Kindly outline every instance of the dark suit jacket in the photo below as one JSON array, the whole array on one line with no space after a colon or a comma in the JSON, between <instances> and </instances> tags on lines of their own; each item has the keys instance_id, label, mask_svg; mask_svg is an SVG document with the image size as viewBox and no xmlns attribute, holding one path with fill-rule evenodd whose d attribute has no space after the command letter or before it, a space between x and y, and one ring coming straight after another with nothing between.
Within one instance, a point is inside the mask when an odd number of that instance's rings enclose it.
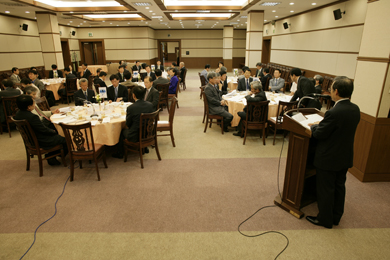
<instances>
[{"instance_id":1,"label":"dark suit jacket","mask_svg":"<svg viewBox=\"0 0 390 260\"><path fill-rule=\"evenodd\" d=\"M227 76L225 81L221 81L222 85L222 87L220 93L222 95L224 95L228 93L227 89L228 87L227 78Z\"/></svg>"},{"instance_id":2,"label":"dark suit jacket","mask_svg":"<svg viewBox=\"0 0 390 260\"><path fill-rule=\"evenodd\" d=\"M136 102L131 105L127 107L126 124L128 128L129 129L125 129L124 134L125 137L128 141L133 142L138 142L139 140L139 131L140 117L141 113L151 113L155 111L153 107L152 103L142 100L137 100Z\"/></svg>"},{"instance_id":3,"label":"dark suit jacket","mask_svg":"<svg viewBox=\"0 0 390 260\"><path fill-rule=\"evenodd\" d=\"M94 84L97 84L101 86L102 87L107 87L106 83L101 79L100 78L96 78L94 81Z\"/></svg>"},{"instance_id":4,"label":"dark suit jacket","mask_svg":"<svg viewBox=\"0 0 390 260\"><path fill-rule=\"evenodd\" d=\"M157 84L165 84L169 83L169 80L165 78L161 77L159 77L159 78L153 81L153 83L152 87L156 88Z\"/></svg>"},{"instance_id":5,"label":"dark suit jacket","mask_svg":"<svg viewBox=\"0 0 390 260\"><path fill-rule=\"evenodd\" d=\"M124 102L127 102L128 100L128 91L127 87L124 86L120 84L118 86L118 98L122 97ZM110 100L114 102L116 102L115 97L115 90L113 86L111 84L111 86L107 88L107 94L108 100Z\"/></svg>"},{"instance_id":6,"label":"dark suit jacket","mask_svg":"<svg viewBox=\"0 0 390 260\"><path fill-rule=\"evenodd\" d=\"M317 94L322 94L322 86L321 85L317 85L316 87L315 85L315 90Z\"/></svg>"},{"instance_id":7,"label":"dark suit jacket","mask_svg":"<svg viewBox=\"0 0 390 260\"><path fill-rule=\"evenodd\" d=\"M258 77L262 78L264 76L263 73L263 68L259 69L261 70L256 70L255 76Z\"/></svg>"},{"instance_id":8,"label":"dark suit jacket","mask_svg":"<svg viewBox=\"0 0 390 260\"><path fill-rule=\"evenodd\" d=\"M77 78L74 74L70 73L66 75L66 81L68 79ZM66 82L65 80L64 86L66 86ZM66 94L66 89L65 92Z\"/></svg>"},{"instance_id":9,"label":"dark suit jacket","mask_svg":"<svg viewBox=\"0 0 390 260\"><path fill-rule=\"evenodd\" d=\"M248 103L249 102L257 102L266 101L267 99L264 91L261 91L254 96L256 97L253 97L250 95L245 96L245 97ZM245 113L247 110L247 106L245 106L244 111Z\"/></svg>"},{"instance_id":10,"label":"dark suit jacket","mask_svg":"<svg viewBox=\"0 0 390 260\"><path fill-rule=\"evenodd\" d=\"M63 74L62 71L58 70L57 69L58 76L59 78L63 78ZM50 72L49 70L49 78L54 78L54 73L52 69Z\"/></svg>"},{"instance_id":11,"label":"dark suit jacket","mask_svg":"<svg viewBox=\"0 0 390 260\"><path fill-rule=\"evenodd\" d=\"M152 81L155 81L156 80L156 76L154 72L151 71L150 74L151 79L152 77ZM147 75L147 74L146 73L146 75Z\"/></svg>"},{"instance_id":12,"label":"dark suit jacket","mask_svg":"<svg viewBox=\"0 0 390 260\"><path fill-rule=\"evenodd\" d=\"M116 75L118 76L120 82L124 82L125 80L124 76L122 76L124 75L119 73L119 71Z\"/></svg>"},{"instance_id":13,"label":"dark suit jacket","mask_svg":"<svg viewBox=\"0 0 390 260\"><path fill-rule=\"evenodd\" d=\"M183 66L180 70L180 77L183 81L184 73L186 70L185 66L184 68Z\"/></svg>"},{"instance_id":14,"label":"dark suit jacket","mask_svg":"<svg viewBox=\"0 0 390 260\"><path fill-rule=\"evenodd\" d=\"M37 138L40 147L45 148L50 148L56 145L66 143L66 142L65 138L57 134L58 133L54 130L49 128L43 124L39 117L39 116L34 114L29 111L23 111L19 110L16 114L14 118L14 119L19 120L24 120L28 121L34 132Z\"/></svg>"},{"instance_id":15,"label":"dark suit jacket","mask_svg":"<svg viewBox=\"0 0 390 260\"><path fill-rule=\"evenodd\" d=\"M221 101L222 99L219 93L215 87L209 83L208 84L205 88L204 92L205 92L208 103L209 109L209 113L213 115L219 115L225 112L226 111L224 107L224 106L221 105Z\"/></svg>"},{"instance_id":16,"label":"dark suit jacket","mask_svg":"<svg viewBox=\"0 0 390 260\"><path fill-rule=\"evenodd\" d=\"M20 95L20 91L17 89L11 88L13 87L9 87L2 91L0 91L0 101L1 101L3 96L4 97L18 96ZM3 109L3 105L2 102L0 102L0 120L1 122L5 122L5 114Z\"/></svg>"},{"instance_id":17,"label":"dark suit jacket","mask_svg":"<svg viewBox=\"0 0 390 260\"><path fill-rule=\"evenodd\" d=\"M84 100L86 99L84 94L81 88L75 92L74 91L75 103L76 106L80 106L84 105ZM87 89L87 93L88 97L87 100L93 103L96 103L95 94L95 92L93 90L89 89Z\"/></svg>"},{"instance_id":18,"label":"dark suit jacket","mask_svg":"<svg viewBox=\"0 0 390 260\"><path fill-rule=\"evenodd\" d=\"M244 78L246 77L242 78L238 81L238 85L237 90L240 91L245 91L247 90L246 83L246 78ZM253 81L253 79L251 76L249 79L249 84ZM250 90L250 86L249 85L249 90Z\"/></svg>"},{"instance_id":19,"label":"dark suit jacket","mask_svg":"<svg viewBox=\"0 0 390 260\"><path fill-rule=\"evenodd\" d=\"M160 69L162 71L164 71L164 66L162 65L156 65L155 70Z\"/></svg>"},{"instance_id":20,"label":"dark suit jacket","mask_svg":"<svg viewBox=\"0 0 390 260\"><path fill-rule=\"evenodd\" d=\"M85 71L83 76L80 78L87 78L85 79L89 80L89 76L93 74L87 69L85 70L87 71Z\"/></svg>"},{"instance_id":21,"label":"dark suit jacket","mask_svg":"<svg viewBox=\"0 0 390 260\"><path fill-rule=\"evenodd\" d=\"M268 74L264 76L260 79L260 80L262 84L262 87L264 91L268 91L268 89L265 89L265 88L268 78L270 79L273 77L269 74Z\"/></svg>"},{"instance_id":22,"label":"dark suit jacket","mask_svg":"<svg viewBox=\"0 0 390 260\"><path fill-rule=\"evenodd\" d=\"M300 76L298 80L297 87L297 91L293 94L295 95L291 98L291 102L296 101L299 97L299 99L303 98L303 97L315 92L314 84L308 79L306 77ZM301 106L308 108L312 107L310 108L316 107L315 102L315 100L308 99L301 101Z\"/></svg>"},{"instance_id":23,"label":"dark suit jacket","mask_svg":"<svg viewBox=\"0 0 390 260\"><path fill-rule=\"evenodd\" d=\"M148 101L153 104L154 111L158 110L157 109L157 107L159 100L159 91L153 87L151 87L149 91L149 93L146 99L146 101Z\"/></svg>"},{"instance_id":24,"label":"dark suit jacket","mask_svg":"<svg viewBox=\"0 0 390 260\"><path fill-rule=\"evenodd\" d=\"M323 120L317 125L311 126L312 135L317 141L314 160L314 166L323 170L336 171L349 168L353 166L353 149L355 132L360 119L360 110L358 106L350 102L350 100L344 100L338 102L335 106L326 112Z\"/></svg>"},{"instance_id":25,"label":"dark suit jacket","mask_svg":"<svg viewBox=\"0 0 390 260\"><path fill-rule=\"evenodd\" d=\"M141 66L138 66L138 68L135 64L132 68L133 73L134 71L138 71L138 73L141 69Z\"/></svg>"}]
</instances>

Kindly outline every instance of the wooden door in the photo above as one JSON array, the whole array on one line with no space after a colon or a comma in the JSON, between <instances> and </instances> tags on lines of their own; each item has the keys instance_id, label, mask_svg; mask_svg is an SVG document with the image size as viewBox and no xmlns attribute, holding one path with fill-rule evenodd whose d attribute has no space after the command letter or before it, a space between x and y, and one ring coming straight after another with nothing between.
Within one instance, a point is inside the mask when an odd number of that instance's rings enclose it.
<instances>
[{"instance_id":1,"label":"wooden door","mask_svg":"<svg viewBox=\"0 0 390 260\"><path fill-rule=\"evenodd\" d=\"M89 65L95 65L94 59L93 46L92 42L83 42L83 47L84 59L84 63L87 63Z\"/></svg>"},{"instance_id":2,"label":"wooden door","mask_svg":"<svg viewBox=\"0 0 390 260\"><path fill-rule=\"evenodd\" d=\"M67 40L65 41L61 41L62 52L64 64L64 67L67 67L72 64L71 61L70 50L69 45Z\"/></svg>"},{"instance_id":3,"label":"wooden door","mask_svg":"<svg viewBox=\"0 0 390 260\"><path fill-rule=\"evenodd\" d=\"M261 62L267 64L270 62L271 45L271 40L269 39L263 39L262 54L262 58Z\"/></svg>"},{"instance_id":4,"label":"wooden door","mask_svg":"<svg viewBox=\"0 0 390 260\"><path fill-rule=\"evenodd\" d=\"M103 53L104 52L102 42L94 42L93 45L94 53L94 57L95 65L101 65L105 64L104 60Z\"/></svg>"}]
</instances>

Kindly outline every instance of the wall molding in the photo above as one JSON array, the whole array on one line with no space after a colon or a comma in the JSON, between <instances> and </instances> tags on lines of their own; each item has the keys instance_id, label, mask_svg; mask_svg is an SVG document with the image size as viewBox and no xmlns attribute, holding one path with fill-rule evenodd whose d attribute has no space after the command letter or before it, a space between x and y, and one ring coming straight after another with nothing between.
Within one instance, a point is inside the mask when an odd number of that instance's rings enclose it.
<instances>
[{"instance_id":1,"label":"wall molding","mask_svg":"<svg viewBox=\"0 0 390 260\"><path fill-rule=\"evenodd\" d=\"M325 53L329 53L346 54L359 54L359 52L354 52L338 51L328 51L312 50L303 50L287 49L271 49L271 51L284 51L301 52L308 52Z\"/></svg>"},{"instance_id":2,"label":"wall molding","mask_svg":"<svg viewBox=\"0 0 390 260\"><path fill-rule=\"evenodd\" d=\"M0 33L0 35L6 35L15 36L30 37L35 37L39 38L39 35L36 36L32 35L24 35L18 34L4 33Z\"/></svg>"},{"instance_id":3,"label":"wall molding","mask_svg":"<svg viewBox=\"0 0 390 260\"><path fill-rule=\"evenodd\" d=\"M24 51L10 52L1 52L0 50L0 54L13 54L28 53L42 53L42 51Z\"/></svg>"},{"instance_id":4,"label":"wall molding","mask_svg":"<svg viewBox=\"0 0 390 260\"><path fill-rule=\"evenodd\" d=\"M390 58L386 58L372 57L364 57L361 56L357 57L358 62L359 61L363 61L374 62L389 63L390 62Z\"/></svg>"},{"instance_id":5,"label":"wall molding","mask_svg":"<svg viewBox=\"0 0 390 260\"><path fill-rule=\"evenodd\" d=\"M294 32L281 34L273 35L266 35L272 37L288 35L295 34L305 33L314 32L320 31L331 30L343 28L355 27L360 26L364 26L364 23L358 23L360 24L348 25L336 27L332 27L320 29L308 30L309 31Z\"/></svg>"}]
</instances>

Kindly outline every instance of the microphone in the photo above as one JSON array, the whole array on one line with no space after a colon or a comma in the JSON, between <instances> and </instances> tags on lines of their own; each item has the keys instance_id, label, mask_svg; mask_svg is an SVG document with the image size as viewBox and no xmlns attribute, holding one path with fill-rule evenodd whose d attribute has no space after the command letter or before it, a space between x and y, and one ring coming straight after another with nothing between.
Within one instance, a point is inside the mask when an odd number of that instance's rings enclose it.
<instances>
[{"instance_id":1,"label":"microphone","mask_svg":"<svg viewBox=\"0 0 390 260\"><path fill-rule=\"evenodd\" d=\"M89 101L85 99L80 97L76 97L77 100L85 102L84 101L88 102L87 103L87 104L91 104L91 105L93 109L93 114L89 117L98 116L98 114L97 114L93 105L92 102Z\"/></svg>"},{"instance_id":2,"label":"microphone","mask_svg":"<svg viewBox=\"0 0 390 260\"><path fill-rule=\"evenodd\" d=\"M331 99L331 96L329 95L324 95L315 93L311 93L311 94L306 95L308 96L318 98Z\"/></svg>"}]
</instances>

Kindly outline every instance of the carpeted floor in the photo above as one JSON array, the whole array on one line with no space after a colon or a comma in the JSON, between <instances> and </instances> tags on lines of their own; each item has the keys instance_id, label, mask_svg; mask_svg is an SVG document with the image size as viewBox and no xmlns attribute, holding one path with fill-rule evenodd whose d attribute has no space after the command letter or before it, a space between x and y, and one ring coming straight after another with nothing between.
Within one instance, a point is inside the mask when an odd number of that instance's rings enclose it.
<instances>
[{"instance_id":1,"label":"carpeted floor","mask_svg":"<svg viewBox=\"0 0 390 260\"><path fill-rule=\"evenodd\" d=\"M169 137L158 137L162 161L158 161L153 148L145 157L145 168L141 170L138 155L131 155L127 163L109 156L112 149L108 149L108 168L100 167L101 182L98 182L94 167L85 162L83 169L76 169L74 182L68 182L64 194L57 204L58 214L38 230L35 244L24 259L274 259L286 244L285 238L273 233L254 238L247 238L237 232L238 225L260 207L271 205L278 194L278 163L283 141L281 134L277 136L276 146L272 146L272 138L267 138L267 145L263 146L258 134L252 134L244 147L241 138L233 136L231 132L221 135L220 128L215 125L203 134L203 101L199 99L199 80L196 70L189 70L187 77L187 90L179 93L179 105L174 121L175 149L172 145ZM275 230L283 232L290 239L290 245L278 259L389 259L390 226L386 218L390 213L389 183L362 183L349 174L347 181L347 196L345 214L339 226L331 230L311 225L304 219L299 220L277 207L263 210L242 226L244 232L252 235L262 231ZM0 184L0 259L19 259L33 242L35 228L54 213L54 203L60 194L69 175L69 169L62 166L51 167L44 163L44 177L38 177L38 163L33 159L30 172L25 171L25 153L22 140L17 131L13 131L10 139L6 133L1 136L0 169L2 180ZM288 142L286 139L282 155L279 185L282 190ZM316 204L311 204L302 210L309 215L317 214ZM162 113L161 120L167 120L167 110Z\"/></svg>"}]
</instances>

